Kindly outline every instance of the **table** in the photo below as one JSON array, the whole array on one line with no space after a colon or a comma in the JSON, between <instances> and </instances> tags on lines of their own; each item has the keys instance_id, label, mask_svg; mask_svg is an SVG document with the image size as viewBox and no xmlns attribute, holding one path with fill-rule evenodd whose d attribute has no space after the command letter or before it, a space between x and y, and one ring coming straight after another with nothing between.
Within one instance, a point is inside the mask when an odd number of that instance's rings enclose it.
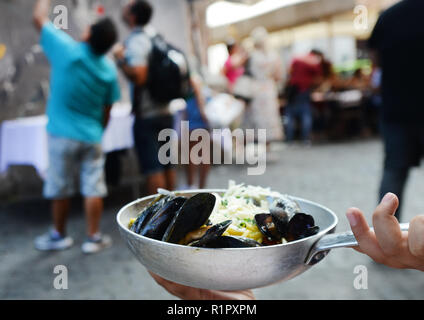
<instances>
[{"instance_id":1,"label":"table","mask_svg":"<svg viewBox=\"0 0 424 320\"><path fill-rule=\"evenodd\" d=\"M44 179L49 165L46 127L48 120L44 114L39 116L22 118L4 121L0 127L0 174L5 174L11 165L29 165L35 168L40 177ZM102 148L105 153L122 150L132 149L134 145L132 129L134 120L134 116L131 113L131 105L128 103L115 104L111 111L110 119L102 140ZM185 107L185 102L180 99L172 101L169 108L174 115L174 129L178 132L180 127L180 123L183 119ZM221 137L213 135L213 140L223 147L223 152L232 154L232 138L231 134L224 130Z\"/></svg>"},{"instance_id":2,"label":"table","mask_svg":"<svg viewBox=\"0 0 424 320\"><path fill-rule=\"evenodd\" d=\"M46 127L48 119L44 114L40 116L30 117L4 121L0 128L0 174L6 173L10 165L29 165L34 166L40 177L44 178L48 167L48 152ZM133 144L132 126L134 119L131 113L131 105L124 103L115 105L111 111L111 115L109 123L104 133L102 144L103 149L105 153L132 148Z\"/></svg>"}]
</instances>

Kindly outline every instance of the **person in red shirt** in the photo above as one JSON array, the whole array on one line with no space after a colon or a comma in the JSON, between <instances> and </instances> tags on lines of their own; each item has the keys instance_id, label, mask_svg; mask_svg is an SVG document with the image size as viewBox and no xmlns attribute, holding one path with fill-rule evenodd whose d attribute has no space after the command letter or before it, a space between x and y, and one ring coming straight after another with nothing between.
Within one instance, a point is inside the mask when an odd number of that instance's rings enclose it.
<instances>
[{"instance_id":1,"label":"person in red shirt","mask_svg":"<svg viewBox=\"0 0 424 320\"><path fill-rule=\"evenodd\" d=\"M302 129L302 140L309 145L312 126L312 118L310 98L311 90L318 84L319 84L322 72L321 67L323 59L323 54L317 50L313 50L305 56L294 58L290 66L288 87L290 93L288 99L288 104L286 108L286 115L287 119L286 132L287 141L289 142L293 141L295 132L295 124L296 118L299 118Z\"/></svg>"}]
</instances>

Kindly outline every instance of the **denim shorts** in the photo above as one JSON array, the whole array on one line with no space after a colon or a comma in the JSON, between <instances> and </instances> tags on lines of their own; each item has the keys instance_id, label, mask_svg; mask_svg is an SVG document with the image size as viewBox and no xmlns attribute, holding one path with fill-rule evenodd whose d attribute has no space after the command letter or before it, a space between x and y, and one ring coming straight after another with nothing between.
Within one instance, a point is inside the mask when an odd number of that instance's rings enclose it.
<instances>
[{"instance_id":1,"label":"denim shorts","mask_svg":"<svg viewBox=\"0 0 424 320\"><path fill-rule=\"evenodd\" d=\"M195 98L191 98L185 103L187 103L186 112L187 116L187 120L189 123L189 131L192 131L196 129L207 129L207 126L202 117L198 107L197 102Z\"/></svg>"},{"instance_id":2,"label":"denim shorts","mask_svg":"<svg viewBox=\"0 0 424 320\"><path fill-rule=\"evenodd\" d=\"M135 148L138 158L141 172L146 176L166 171L172 168L172 164L162 164L159 160L159 149L167 142L159 142L159 133L164 129L173 129L173 115L163 115L161 116L146 118L140 118L136 117L133 128L133 131Z\"/></svg>"},{"instance_id":3,"label":"denim shorts","mask_svg":"<svg viewBox=\"0 0 424 320\"><path fill-rule=\"evenodd\" d=\"M103 197L107 195L107 190L104 171L105 157L100 144L94 144L48 135L48 144L49 166L44 186L44 196L48 199L62 199L74 196L78 191L85 197Z\"/></svg>"}]
</instances>

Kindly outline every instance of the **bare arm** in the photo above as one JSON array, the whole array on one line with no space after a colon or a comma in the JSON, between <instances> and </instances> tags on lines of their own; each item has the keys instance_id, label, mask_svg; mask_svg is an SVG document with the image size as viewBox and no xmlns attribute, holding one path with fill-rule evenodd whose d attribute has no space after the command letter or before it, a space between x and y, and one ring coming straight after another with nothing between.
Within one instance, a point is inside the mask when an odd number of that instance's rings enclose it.
<instances>
[{"instance_id":1,"label":"bare arm","mask_svg":"<svg viewBox=\"0 0 424 320\"><path fill-rule=\"evenodd\" d=\"M132 67L124 63L120 65L120 69L122 70L124 74L127 78L128 79L135 84L141 86L145 84L147 82L148 68L147 66L142 66Z\"/></svg>"},{"instance_id":2,"label":"bare arm","mask_svg":"<svg viewBox=\"0 0 424 320\"><path fill-rule=\"evenodd\" d=\"M122 71L128 80L137 85L140 86L144 85L147 81L148 73L148 66L131 66L126 63L125 58L125 49L123 45L117 44L113 50L113 53L119 67Z\"/></svg>"},{"instance_id":3,"label":"bare arm","mask_svg":"<svg viewBox=\"0 0 424 320\"><path fill-rule=\"evenodd\" d=\"M43 26L49 19L48 14L49 16L50 0L37 0L33 10L33 22L36 29L40 32Z\"/></svg>"}]
</instances>

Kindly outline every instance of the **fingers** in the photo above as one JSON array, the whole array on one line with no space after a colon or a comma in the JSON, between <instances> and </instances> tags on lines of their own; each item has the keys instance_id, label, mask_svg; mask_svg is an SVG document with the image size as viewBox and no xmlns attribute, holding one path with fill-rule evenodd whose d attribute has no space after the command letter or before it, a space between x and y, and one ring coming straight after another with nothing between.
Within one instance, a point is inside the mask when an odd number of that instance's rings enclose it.
<instances>
[{"instance_id":1,"label":"fingers","mask_svg":"<svg viewBox=\"0 0 424 320\"><path fill-rule=\"evenodd\" d=\"M167 280L149 271L149 273L157 283L165 289L171 294L182 299L187 300L254 300L255 296L251 290L237 291L230 292L222 291L211 290L201 289L194 288L182 285Z\"/></svg>"},{"instance_id":2,"label":"fingers","mask_svg":"<svg viewBox=\"0 0 424 320\"><path fill-rule=\"evenodd\" d=\"M233 291L225 291L207 290L208 294L206 300L256 300L256 299L252 291L253 290Z\"/></svg>"},{"instance_id":3,"label":"fingers","mask_svg":"<svg viewBox=\"0 0 424 320\"><path fill-rule=\"evenodd\" d=\"M391 257L396 257L405 252L407 244L402 235L399 223L394 214L398 208L399 202L398 198L392 193L387 193L377 207L373 215L373 224L378 243L386 256Z\"/></svg>"},{"instance_id":4,"label":"fingers","mask_svg":"<svg viewBox=\"0 0 424 320\"><path fill-rule=\"evenodd\" d=\"M173 282L165 279L149 271L149 273L158 284L171 294L182 299L187 300L194 300L198 299L199 295L198 294L199 289L192 288L182 285Z\"/></svg>"},{"instance_id":5,"label":"fingers","mask_svg":"<svg viewBox=\"0 0 424 320\"><path fill-rule=\"evenodd\" d=\"M377 262L382 263L384 262L384 255L377 241L374 233L369 227L363 214L359 209L355 208L350 208L346 215L349 221L352 230L358 243L359 247L355 249L369 256Z\"/></svg>"},{"instance_id":6,"label":"fingers","mask_svg":"<svg viewBox=\"0 0 424 320\"><path fill-rule=\"evenodd\" d=\"M424 215L420 215L422 216L417 216L411 220L409 228L408 237L408 245L410 253L417 258L423 260L423 268L424 266Z\"/></svg>"},{"instance_id":7,"label":"fingers","mask_svg":"<svg viewBox=\"0 0 424 320\"><path fill-rule=\"evenodd\" d=\"M162 286L168 283L169 281L164 279L161 277L149 271L148 271L149 273L152 277L158 284Z\"/></svg>"}]
</instances>

